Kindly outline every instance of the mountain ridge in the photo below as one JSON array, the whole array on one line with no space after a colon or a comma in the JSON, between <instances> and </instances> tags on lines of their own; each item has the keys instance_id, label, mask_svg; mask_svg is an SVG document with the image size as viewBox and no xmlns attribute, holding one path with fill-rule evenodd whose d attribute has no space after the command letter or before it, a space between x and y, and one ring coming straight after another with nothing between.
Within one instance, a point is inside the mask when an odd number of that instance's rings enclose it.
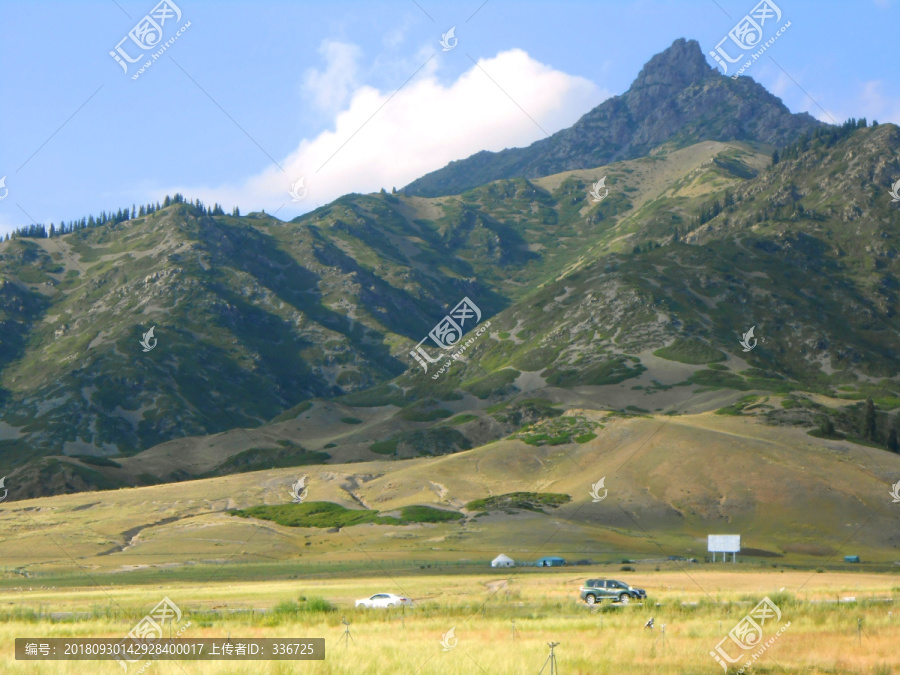
<instances>
[{"instance_id":1,"label":"mountain ridge","mask_svg":"<svg viewBox=\"0 0 900 675\"><path fill-rule=\"evenodd\" d=\"M728 141L750 141L775 146L787 145L803 132L823 125L807 113L791 114L779 99L749 78L732 79L720 74L707 63L697 41L679 38L668 48L650 59L624 94L611 97L584 115L573 125L523 148L506 149L498 152L481 151L465 159L457 160L412 182L401 190L405 195L435 197L455 194L498 179L517 177L532 179L574 169L581 169L646 155L655 147L673 141L681 145L707 140Z\"/></svg>"}]
</instances>

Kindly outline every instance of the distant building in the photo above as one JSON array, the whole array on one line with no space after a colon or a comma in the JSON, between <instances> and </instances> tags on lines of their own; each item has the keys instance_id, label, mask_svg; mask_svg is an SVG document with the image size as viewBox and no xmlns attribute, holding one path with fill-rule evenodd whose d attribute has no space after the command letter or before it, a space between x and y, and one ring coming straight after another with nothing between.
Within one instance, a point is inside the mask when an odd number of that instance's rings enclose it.
<instances>
[{"instance_id":1,"label":"distant building","mask_svg":"<svg viewBox=\"0 0 900 675\"><path fill-rule=\"evenodd\" d=\"M554 556L546 556L539 559L535 564L539 567L547 567L564 566L566 562L563 558Z\"/></svg>"},{"instance_id":2,"label":"distant building","mask_svg":"<svg viewBox=\"0 0 900 675\"><path fill-rule=\"evenodd\" d=\"M491 562L491 566L495 568L502 567L512 567L515 565L514 560L504 554L500 554Z\"/></svg>"},{"instance_id":3,"label":"distant building","mask_svg":"<svg viewBox=\"0 0 900 675\"><path fill-rule=\"evenodd\" d=\"M844 562L849 563L860 563L860 559L858 555L852 555L848 556L844 556Z\"/></svg>"}]
</instances>

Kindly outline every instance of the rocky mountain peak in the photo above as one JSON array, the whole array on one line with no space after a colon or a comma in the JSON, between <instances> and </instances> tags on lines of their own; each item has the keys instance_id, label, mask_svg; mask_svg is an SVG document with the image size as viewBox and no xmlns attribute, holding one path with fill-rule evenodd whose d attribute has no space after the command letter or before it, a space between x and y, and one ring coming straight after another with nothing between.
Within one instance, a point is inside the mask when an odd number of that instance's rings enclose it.
<instances>
[{"instance_id":1,"label":"rocky mountain peak","mask_svg":"<svg viewBox=\"0 0 900 675\"><path fill-rule=\"evenodd\" d=\"M629 89L633 92L650 87L661 87L674 91L716 76L716 72L707 62L698 42L692 39L679 38L669 47L660 53L653 56L643 67Z\"/></svg>"}]
</instances>

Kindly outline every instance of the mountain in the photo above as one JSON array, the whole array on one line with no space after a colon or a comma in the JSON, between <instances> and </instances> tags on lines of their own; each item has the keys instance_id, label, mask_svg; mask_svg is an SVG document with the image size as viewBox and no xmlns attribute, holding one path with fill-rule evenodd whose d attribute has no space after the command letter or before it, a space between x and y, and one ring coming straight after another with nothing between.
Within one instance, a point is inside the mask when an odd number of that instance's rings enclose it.
<instances>
[{"instance_id":1,"label":"mountain","mask_svg":"<svg viewBox=\"0 0 900 675\"><path fill-rule=\"evenodd\" d=\"M586 114L573 125L527 147L493 152L483 151L421 177L402 189L403 194L430 197L457 194L483 184L505 178L521 177L531 179L648 155L651 150L665 143L683 147L703 140L738 141L781 147L822 124L806 113L791 114L781 101L747 76L733 80L708 65L699 45L695 40L678 39L667 49L651 58L625 93L607 100Z\"/></svg>"},{"instance_id":2,"label":"mountain","mask_svg":"<svg viewBox=\"0 0 900 675\"><path fill-rule=\"evenodd\" d=\"M175 204L145 218L52 239L16 239L2 246L4 318L19 352L4 365L4 467L14 467L16 497L180 480L265 468L455 453L518 433L568 442L597 432L581 423L562 429L555 420L566 409L673 414L762 407L770 424L814 427L830 417L838 435L863 441L861 399L877 401L875 442L884 446L900 399L897 300L900 223L887 191L900 169L900 131L894 126L853 124L820 130L785 148L778 164L744 144L708 142L603 167L534 180L502 180L448 199L352 194L289 224L262 217L208 217L189 204ZM468 357L435 382L406 354L464 294L476 301L493 326ZM588 186L606 174L611 194L599 203L590 200ZM160 344L145 356L138 339L153 324ZM753 325L759 345L745 353L739 339Z\"/></svg>"},{"instance_id":3,"label":"mountain","mask_svg":"<svg viewBox=\"0 0 900 675\"><path fill-rule=\"evenodd\" d=\"M391 263L390 242L371 235L374 213L390 213L380 198L362 198L345 208L340 202L312 216L310 224L289 227L270 217L210 216L195 204L175 203L149 215L46 239L16 238L0 246L0 319L3 323L1 456L6 467L44 453L128 454L175 437L259 424L310 397L330 397L392 378L405 368L388 347L396 334L410 335L438 315L422 307L440 306L443 295L481 294L477 283L412 273L405 264ZM378 270L363 266L344 250L351 231L373 243L367 258L382 260ZM157 342L152 351L142 350L141 336L153 327Z\"/></svg>"},{"instance_id":4,"label":"mountain","mask_svg":"<svg viewBox=\"0 0 900 675\"><path fill-rule=\"evenodd\" d=\"M594 258L619 247L615 219L665 189L669 179L696 171L733 181L737 179L707 160L720 156L761 168L769 160L745 149L719 144L702 144L666 156L607 168L613 188L628 176L630 181L588 214L584 179L574 175L544 187L521 179L487 185L459 199L425 200L387 195L349 195L288 224L259 213L244 217L208 214L199 205L176 201L148 215L50 238L16 238L0 245L0 303L4 345L0 378L0 460L6 469L52 454L128 456L174 439L260 425L306 400L362 393L403 373L410 365L409 351L462 296L473 298L486 316L496 315L520 297L565 272L584 243L595 242ZM140 339L152 326L157 344L145 352Z\"/></svg>"},{"instance_id":5,"label":"mountain","mask_svg":"<svg viewBox=\"0 0 900 675\"><path fill-rule=\"evenodd\" d=\"M898 421L900 222L888 190L900 174L900 129L853 120L840 127L815 125L773 155L757 141L666 142L640 157L533 178L504 178L444 197L351 193L288 223L262 213L228 216L179 197L148 213L47 238L17 237L0 246L0 465L11 499L213 477L264 469L392 460L466 452L515 438L529 447L582 445L602 433L597 420L648 416L753 415L769 426L791 427L885 452ZM475 303L491 326L446 373L422 370L409 353L463 296ZM602 199L590 195L591 185L605 176L608 191ZM694 81L699 65L687 63L683 81ZM153 327L156 341L148 352L141 339ZM718 76L708 76L708 87L722 87ZM753 328L750 350L740 342Z\"/></svg>"}]
</instances>

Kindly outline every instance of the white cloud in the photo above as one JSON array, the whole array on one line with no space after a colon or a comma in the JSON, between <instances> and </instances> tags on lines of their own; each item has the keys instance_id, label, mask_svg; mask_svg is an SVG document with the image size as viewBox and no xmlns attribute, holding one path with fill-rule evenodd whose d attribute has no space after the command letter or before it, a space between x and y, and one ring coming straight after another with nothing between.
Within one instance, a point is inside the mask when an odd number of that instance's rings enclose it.
<instances>
[{"instance_id":1,"label":"white cloud","mask_svg":"<svg viewBox=\"0 0 900 675\"><path fill-rule=\"evenodd\" d=\"M349 97L349 103L335 115L333 128L303 141L282 163L285 173L273 167L236 185L212 187L188 186L168 189L200 197L205 203L220 202L227 209L236 204L245 212L263 208L285 220L351 192L365 193L404 186L421 175L482 150L499 150L527 145L545 136L535 122L550 134L573 123L583 114L610 95L586 79L558 71L531 58L524 50L514 49L478 62L447 86L436 78L439 58L434 58L407 84L393 95L368 86L357 86ZM319 90L318 102L332 102L340 99L341 85L324 81L335 65L359 54L354 46L331 43L322 48L329 66L306 81ZM292 183L302 176L309 194L303 202L292 203L287 191Z\"/></svg>"},{"instance_id":2,"label":"white cloud","mask_svg":"<svg viewBox=\"0 0 900 675\"><path fill-rule=\"evenodd\" d=\"M319 52L326 61L325 70L307 69L304 80L304 91L310 96L317 107L334 112L346 103L353 88L357 87L357 65L362 51L356 45L326 40L320 46Z\"/></svg>"}]
</instances>

